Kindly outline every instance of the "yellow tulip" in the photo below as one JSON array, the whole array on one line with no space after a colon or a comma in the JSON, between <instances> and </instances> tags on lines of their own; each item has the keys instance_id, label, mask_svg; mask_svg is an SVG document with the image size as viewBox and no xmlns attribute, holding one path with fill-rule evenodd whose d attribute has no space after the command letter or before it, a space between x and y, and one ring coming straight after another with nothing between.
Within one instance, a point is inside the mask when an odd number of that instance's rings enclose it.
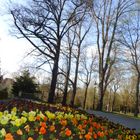
<instances>
[{"instance_id":1,"label":"yellow tulip","mask_svg":"<svg viewBox=\"0 0 140 140\"><path fill-rule=\"evenodd\" d=\"M3 112L0 112L0 119L3 115Z\"/></svg>"},{"instance_id":2,"label":"yellow tulip","mask_svg":"<svg viewBox=\"0 0 140 140\"><path fill-rule=\"evenodd\" d=\"M18 127L22 124L21 119L16 119L15 121L15 125Z\"/></svg>"},{"instance_id":3,"label":"yellow tulip","mask_svg":"<svg viewBox=\"0 0 140 140\"><path fill-rule=\"evenodd\" d=\"M8 123L9 119L5 116L3 116L0 121L0 122L2 125L6 125Z\"/></svg>"},{"instance_id":4,"label":"yellow tulip","mask_svg":"<svg viewBox=\"0 0 140 140\"><path fill-rule=\"evenodd\" d=\"M6 132L4 128L3 127L0 131L1 135L4 137L6 134Z\"/></svg>"},{"instance_id":5,"label":"yellow tulip","mask_svg":"<svg viewBox=\"0 0 140 140\"><path fill-rule=\"evenodd\" d=\"M34 111L30 111L29 114L29 116L35 116L36 114L36 112Z\"/></svg>"},{"instance_id":6,"label":"yellow tulip","mask_svg":"<svg viewBox=\"0 0 140 140\"><path fill-rule=\"evenodd\" d=\"M12 108L11 112L17 112L17 108L15 107L13 108Z\"/></svg>"},{"instance_id":7,"label":"yellow tulip","mask_svg":"<svg viewBox=\"0 0 140 140\"><path fill-rule=\"evenodd\" d=\"M40 113L37 115L39 116L43 119L45 116L40 110Z\"/></svg>"},{"instance_id":8,"label":"yellow tulip","mask_svg":"<svg viewBox=\"0 0 140 140\"><path fill-rule=\"evenodd\" d=\"M10 113L8 112L10 111L6 110L4 111L4 115L6 115Z\"/></svg>"},{"instance_id":9,"label":"yellow tulip","mask_svg":"<svg viewBox=\"0 0 140 140\"><path fill-rule=\"evenodd\" d=\"M28 118L29 122L30 120L31 122L36 120L37 119L33 116L29 116Z\"/></svg>"},{"instance_id":10,"label":"yellow tulip","mask_svg":"<svg viewBox=\"0 0 140 140\"><path fill-rule=\"evenodd\" d=\"M10 120L12 116L11 114L7 114L7 116L6 117Z\"/></svg>"},{"instance_id":11,"label":"yellow tulip","mask_svg":"<svg viewBox=\"0 0 140 140\"><path fill-rule=\"evenodd\" d=\"M21 122L22 124L26 123L27 119L26 117L21 117Z\"/></svg>"},{"instance_id":12,"label":"yellow tulip","mask_svg":"<svg viewBox=\"0 0 140 140\"><path fill-rule=\"evenodd\" d=\"M28 115L29 114L25 111L24 110L21 114L23 115L21 116L27 117Z\"/></svg>"},{"instance_id":13,"label":"yellow tulip","mask_svg":"<svg viewBox=\"0 0 140 140\"><path fill-rule=\"evenodd\" d=\"M11 121L12 119L13 121L17 119L18 117L14 115L12 115L11 117Z\"/></svg>"},{"instance_id":14,"label":"yellow tulip","mask_svg":"<svg viewBox=\"0 0 140 140\"><path fill-rule=\"evenodd\" d=\"M51 111L46 111L45 113L50 120L55 118L55 114L50 112Z\"/></svg>"}]
</instances>

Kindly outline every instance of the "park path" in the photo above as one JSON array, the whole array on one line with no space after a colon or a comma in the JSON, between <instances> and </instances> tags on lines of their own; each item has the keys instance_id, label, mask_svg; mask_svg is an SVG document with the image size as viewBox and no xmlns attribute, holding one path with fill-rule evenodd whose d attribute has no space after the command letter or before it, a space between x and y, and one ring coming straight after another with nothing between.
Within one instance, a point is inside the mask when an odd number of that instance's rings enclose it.
<instances>
[{"instance_id":1,"label":"park path","mask_svg":"<svg viewBox=\"0 0 140 140\"><path fill-rule=\"evenodd\" d=\"M112 122L121 124L122 125L131 129L136 129L136 132L139 133L140 133L140 119L131 118L127 117L117 114L110 113L98 111L88 110L86 112L90 114L94 114L95 116L99 116L107 118L108 120Z\"/></svg>"}]
</instances>

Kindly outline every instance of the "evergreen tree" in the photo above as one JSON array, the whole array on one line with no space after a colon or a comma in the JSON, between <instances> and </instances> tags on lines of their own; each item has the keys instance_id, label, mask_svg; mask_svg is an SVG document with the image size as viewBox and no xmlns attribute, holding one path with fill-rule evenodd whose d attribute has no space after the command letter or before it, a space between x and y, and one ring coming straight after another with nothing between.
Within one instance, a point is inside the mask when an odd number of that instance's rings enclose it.
<instances>
[{"instance_id":1,"label":"evergreen tree","mask_svg":"<svg viewBox=\"0 0 140 140\"><path fill-rule=\"evenodd\" d=\"M38 87L35 81L35 77L31 76L29 72L30 71L23 71L22 75L17 77L16 78L13 84L12 92L15 96L19 96L20 92L21 94L22 95L20 96L29 98L33 97L34 93L37 92L37 87Z\"/></svg>"}]
</instances>

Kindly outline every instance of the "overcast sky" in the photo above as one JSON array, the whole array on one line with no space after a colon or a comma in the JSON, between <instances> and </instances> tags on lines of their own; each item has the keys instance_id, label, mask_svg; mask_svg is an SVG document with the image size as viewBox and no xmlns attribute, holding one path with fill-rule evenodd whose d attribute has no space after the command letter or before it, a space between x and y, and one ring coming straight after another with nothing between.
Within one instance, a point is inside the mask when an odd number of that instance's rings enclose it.
<instances>
[{"instance_id":1,"label":"overcast sky","mask_svg":"<svg viewBox=\"0 0 140 140\"><path fill-rule=\"evenodd\" d=\"M23 65L23 57L24 57L26 52L30 49L30 45L27 41L22 39L18 39L10 34L9 31L10 28L8 18L4 13L5 12L4 2L0 2L0 8L1 6L2 14L0 16L0 53L1 65L2 73L6 73L8 77L9 76L14 72L18 71L19 70L21 65Z\"/></svg>"}]
</instances>

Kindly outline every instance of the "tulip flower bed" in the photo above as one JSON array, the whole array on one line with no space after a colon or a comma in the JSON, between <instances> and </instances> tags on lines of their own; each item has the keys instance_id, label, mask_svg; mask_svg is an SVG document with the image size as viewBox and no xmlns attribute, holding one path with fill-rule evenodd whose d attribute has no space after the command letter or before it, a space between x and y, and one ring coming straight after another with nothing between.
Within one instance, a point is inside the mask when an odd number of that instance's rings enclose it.
<instances>
[{"instance_id":1,"label":"tulip flower bed","mask_svg":"<svg viewBox=\"0 0 140 140\"><path fill-rule=\"evenodd\" d=\"M114 124L114 123L109 122L102 118L98 118L93 115L86 114L86 113L79 110L74 109L67 106L66 107L62 106L59 104L54 105L43 103L24 100L13 100L6 103L4 103L0 104L0 140L80 140L78 139L85 140L129 140L127 139L133 140L138 139L136 134L133 132L124 128L123 126Z\"/></svg>"}]
</instances>

